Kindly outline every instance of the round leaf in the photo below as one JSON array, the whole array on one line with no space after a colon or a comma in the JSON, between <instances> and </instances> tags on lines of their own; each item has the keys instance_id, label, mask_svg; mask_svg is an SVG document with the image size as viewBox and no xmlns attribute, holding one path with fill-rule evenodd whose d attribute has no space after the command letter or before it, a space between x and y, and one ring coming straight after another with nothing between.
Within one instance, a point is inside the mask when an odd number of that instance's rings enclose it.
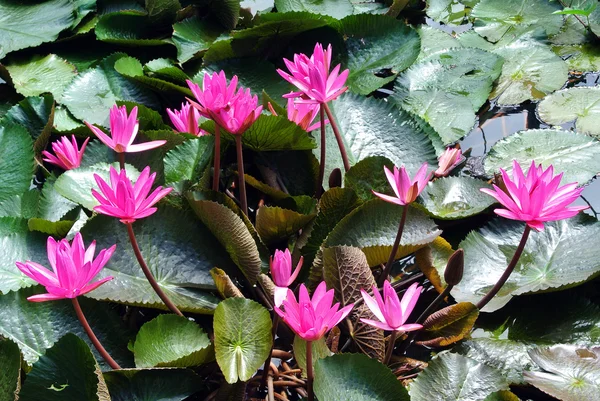
<instances>
[{"instance_id":1,"label":"round leaf","mask_svg":"<svg viewBox=\"0 0 600 401\"><path fill-rule=\"evenodd\" d=\"M264 363L271 350L273 340L271 332L272 324L269 312L258 303L244 298L229 298L218 304L214 315L215 351L217 361L228 383L232 383L249 380Z\"/></svg>"},{"instance_id":2,"label":"round leaf","mask_svg":"<svg viewBox=\"0 0 600 401\"><path fill-rule=\"evenodd\" d=\"M327 1L317 0L275 0L275 5L278 12L303 11L317 14L328 15L332 17L340 19L353 14L354 9L350 0L331 0Z\"/></svg>"},{"instance_id":3,"label":"round leaf","mask_svg":"<svg viewBox=\"0 0 600 401\"><path fill-rule=\"evenodd\" d=\"M471 216L480 213L496 202L495 199L480 191L481 188L492 188L487 182L467 177L445 177L429 183L420 195L419 202L425 209L429 213L436 218L445 219L458 219Z\"/></svg>"},{"instance_id":4,"label":"round leaf","mask_svg":"<svg viewBox=\"0 0 600 401\"><path fill-rule=\"evenodd\" d=\"M553 125L558 125L574 121L578 132L590 134L600 138L600 87L576 87L555 92L546 97L538 106L538 115L545 123Z\"/></svg>"},{"instance_id":5,"label":"round leaf","mask_svg":"<svg viewBox=\"0 0 600 401\"><path fill-rule=\"evenodd\" d=\"M431 361L426 369L417 376L410 388L411 401L429 401L434 399L440 401L483 401L487 396L496 391L509 389L507 383L497 370L461 355L445 352L438 355Z\"/></svg>"},{"instance_id":6,"label":"round leaf","mask_svg":"<svg viewBox=\"0 0 600 401\"><path fill-rule=\"evenodd\" d=\"M224 33L223 28L208 19L201 19L197 16L193 16L173 25L173 35L172 40L177 49L177 59L181 64L205 52L210 46L220 35Z\"/></svg>"},{"instance_id":7,"label":"round leaf","mask_svg":"<svg viewBox=\"0 0 600 401\"><path fill-rule=\"evenodd\" d=\"M495 144L485 159L485 169L488 174L499 172L500 167L512 173L512 161L516 160L526 169L533 159L537 164L541 163L545 168L553 164L555 172L564 172L562 184L573 182L584 184L600 172L600 160L597 156L600 151L600 142L588 136L574 132L548 129L542 130L538 129L522 131L500 141Z\"/></svg>"},{"instance_id":8,"label":"round leaf","mask_svg":"<svg viewBox=\"0 0 600 401\"><path fill-rule=\"evenodd\" d=\"M392 371L381 363L362 354L339 354L316 361L315 372L314 391L318 399L330 401L363 401L367 399L373 401L409 401L408 392L396 378Z\"/></svg>"},{"instance_id":9,"label":"round leaf","mask_svg":"<svg viewBox=\"0 0 600 401\"><path fill-rule=\"evenodd\" d=\"M27 130L22 126L0 121L0 181L2 184L0 187L0 202L14 195L20 195L29 189L33 171L33 145L32 140Z\"/></svg>"},{"instance_id":10,"label":"round leaf","mask_svg":"<svg viewBox=\"0 0 600 401\"><path fill-rule=\"evenodd\" d=\"M95 28L95 33L98 40L115 44L134 46L159 46L168 43L160 39L155 39L151 38L157 29L152 24L145 12L131 11L121 11L100 16Z\"/></svg>"},{"instance_id":11,"label":"round leaf","mask_svg":"<svg viewBox=\"0 0 600 401\"><path fill-rule=\"evenodd\" d=\"M170 314L159 316L143 325L138 332L133 349L137 368L160 367L186 367L197 366L209 361L214 358L212 346L207 334L195 323L184 317Z\"/></svg>"},{"instance_id":12,"label":"round leaf","mask_svg":"<svg viewBox=\"0 0 600 401\"><path fill-rule=\"evenodd\" d=\"M256 216L256 229L259 235L265 244L269 244L286 239L296 233L314 219L315 215L309 215L301 214L291 210L278 207L263 206L258 209Z\"/></svg>"},{"instance_id":13,"label":"round leaf","mask_svg":"<svg viewBox=\"0 0 600 401\"><path fill-rule=\"evenodd\" d=\"M358 196L363 200L367 200L376 199L372 191L384 193L389 189L389 182L384 172L384 165L393 171L394 164L384 156L374 156L368 157L360 161L351 167L344 177L344 186L355 191Z\"/></svg>"},{"instance_id":14,"label":"round leaf","mask_svg":"<svg viewBox=\"0 0 600 401\"><path fill-rule=\"evenodd\" d=\"M56 99L60 99L63 92L67 86L76 74L76 70L74 66L54 54L50 54L44 57L38 56L26 61L12 62L5 66L9 72L16 90L21 94L25 96L36 96L49 91Z\"/></svg>"},{"instance_id":15,"label":"round leaf","mask_svg":"<svg viewBox=\"0 0 600 401\"><path fill-rule=\"evenodd\" d=\"M460 341L472 331L473 325L479 314L479 311L476 306L468 302L462 302L444 308L430 315L423 324L423 330L419 332L418 343L422 345L433 347L443 347Z\"/></svg>"},{"instance_id":16,"label":"round leaf","mask_svg":"<svg viewBox=\"0 0 600 401\"><path fill-rule=\"evenodd\" d=\"M126 370L113 370L105 373L104 377L110 393L111 401L154 401L158 400L163 401L182 401L188 399L189 396L200 390L202 382L200 378L192 371L187 369L128 369Z\"/></svg>"}]
</instances>

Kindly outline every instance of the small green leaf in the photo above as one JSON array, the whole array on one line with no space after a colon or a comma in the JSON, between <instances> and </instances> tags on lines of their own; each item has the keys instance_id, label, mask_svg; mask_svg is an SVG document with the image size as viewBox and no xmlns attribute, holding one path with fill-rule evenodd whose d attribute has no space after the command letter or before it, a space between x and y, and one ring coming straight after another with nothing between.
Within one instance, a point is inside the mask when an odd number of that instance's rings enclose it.
<instances>
[{"instance_id":1,"label":"small green leaf","mask_svg":"<svg viewBox=\"0 0 600 401\"><path fill-rule=\"evenodd\" d=\"M575 87L568 89L557 91L549 95L541 101L538 107L538 115L540 119L548 124L555 125L560 125L569 122L574 121L578 132L592 135L600 139L600 87Z\"/></svg>"},{"instance_id":2,"label":"small green leaf","mask_svg":"<svg viewBox=\"0 0 600 401\"><path fill-rule=\"evenodd\" d=\"M419 201L418 205L422 205L427 212L436 218L453 220L471 216L480 213L495 203L495 199L480 191L481 188L491 188L491 186L484 181L475 179L468 177L448 177L438 179L428 184L420 195Z\"/></svg>"},{"instance_id":3,"label":"small green leaf","mask_svg":"<svg viewBox=\"0 0 600 401\"><path fill-rule=\"evenodd\" d=\"M137 334L133 350L135 357L136 368L162 367L187 367L198 366L214 359L214 352L207 334L195 323L184 317L168 314L170 315L161 315L143 325Z\"/></svg>"},{"instance_id":4,"label":"small green leaf","mask_svg":"<svg viewBox=\"0 0 600 401\"><path fill-rule=\"evenodd\" d=\"M191 97L192 93L188 87L172 83L172 82L157 78L145 76L141 62L137 59L133 57L123 57L115 62L114 67L116 71L124 76L128 77L135 81L156 91L161 92L172 92Z\"/></svg>"},{"instance_id":5,"label":"small green leaf","mask_svg":"<svg viewBox=\"0 0 600 401\"><path fill-rule=\"evenodd\" d=\"M5 122L0 120L0 181L2 184L0 187L0 202L14 195L20 195L29 189L33 171L33 145L31 137L28 132L23 126Z\"/></svg>"},{"instance_id":6,"label":"small green leaf","mask_svg":"<svg viewBox=\"0 0 600 401\"><path fill-rule=\"evenodd\" d=\"M291 210L278 207L266 206L262 206L257 210L255 227L261 239L267 244L271 244L286 239L299 231L314 219L315 215L309 215L301 214Z\"/></svg>"},{"instance_id":7,"label":"small green leaf","mask_svg":"<svg viewBox=\"0 0 600 401\"><path fill-rule=\"evenodd\" d=\"M104 378L110 392L111 401L182 401L200 390L202 386L202 380L192 371L188 369L128 369L124 370L114 370L104 373Z\"/></svg>"},{"instance_id":8,"label":"small green leaf","mask_svg":"<svg viewBox=\"0 0 600 401\"><path fill-rule=\"evenodd\" d=\"M45 95L38 97L29 97L24 99L10 109L3 118L4 123L8 122L21 125L27 129L34 140L34 149L36 157L41 161L41 151L46 148L54 123L54 98L50 95Z\"/></svg>"},{"instance_id":9,"label":"small green leaf","mask_svg":"<svg viewBox=\"0 0 600 401\"><path fill-rule=\"evenodd\" d=\"M165 185L173 187L178 192L182 194L187 185L195 183L211 161L214 150L214 137L210 136L203 136L196 139L190 139L168 152L164 159L165 181Z\"/></svg>"},{"instance_id":10,"label":"small green leaf","mask_svg":"<svg viewBox=\"0 0 600 401\"><path fill-rule=\"evenodd\" d=\"M419 332L418 343L430 347L442 347L447 346L461 340L472 331L473 325L479 314L479 311L476 306L468 302L462 302L444 308L430 315L423 324L423 330Z\"/></svg>"},{"instance_id":11,"label":"small green leaf","mask_svg":"<svg viewBox=\"0 0 600 401\"><path fill-rule=\"evenodd\" d=\"M258 303L244 298L229 298L218 304L214 317L215 347L216 359L228 383L234 383L238 381L247 381L253 376L257 369L261 367L271 351L272 344L271 319L269 312Z\"/></svg>"},{"instance_id":12,"label":"small green leaf","mask_svg":"<svg viewBox=\"0 0 600 401\"><path fill-rule=\"evenodd\" d=\"M525 381L550 395L564 401L596 400L600 391L600 371L599 367L600 347L587 348L574 345L557 345L552 347L540 349L532 349L529 354L536 364L540 366L545 372L524 372Z\"/></svg>"},{"instance_id":13,"label":"small green leaf","mask_svg":"<svg viewBox=\"0 0 600 401\"><path fill-rule=\"evenodd\" d=\"M275 0L275 5L278 12L304 11L316 14L328 15L332 17L340 19L353 14L354 9L350 0L330 0L326 1L320 0Z\"/></svg>"},{"instance_id":14,"label":"small green leaf","mask_svg":"<svg viewBox=\"0 0 600 401\"><path fill-rule=\"evenodd\" d=\"M338 354L317 361L315 365L315 377L314 388L315 394L320 400L335 401L363 401L367 400L376 401L409 401L408 392L396 378L392 371L381 363L362 354Z\"/></svg>"},{"instance_id":15,"label":"small green leaf","mask_svg":"<svg viewBox=\"0 0 600 401\"><path fill-rule=\"evenodd\" d=\"M8 340L2 340L0 343L0 401L14 401L18 399L18 393L20 388L21 370L21 356L18 345L12 341Z\"/></svg>"},{"instance_id":16,"label":"small green leaf","mask_svg":"<svg viewBox=\"0 0 600 401\"><path fill-rule=\"evenodd\" d=\"M508 384L497 370L461 355L445 352L439 354L432 360L424 371L420 373L411 385L410 390L411 401L430 401L434 399L441 401L482 401L493 392L508 389Z\"/></svg>"},{"instance_id":17,"label":"small green leaf","mask_svg":"<svg viewBox=\"0 0 600 401\"><path fill-rule=\"evenodd\" d=\"M99 19L95 28L95 33L98 40L105 42L116 44L132 46L160 46L169 43L159 39L153 38L156 30L152 24L146 13L135 11L122 11L103 15Z\"/></svg>"},{"instance_id":18,"label":"small green leaf","mask_svg":"<svg viewBox=\"0 0 600 401\"><path fill-rule=\"evenodd\" d=\"M194 58L202 55L221 35L225 33L222 27L216 24L211 19L201 19L196 16L184 20L173 25L173 35L172 39L177 49L177 58L180 63L184 63Z\"/></svg>"}]
</instances>

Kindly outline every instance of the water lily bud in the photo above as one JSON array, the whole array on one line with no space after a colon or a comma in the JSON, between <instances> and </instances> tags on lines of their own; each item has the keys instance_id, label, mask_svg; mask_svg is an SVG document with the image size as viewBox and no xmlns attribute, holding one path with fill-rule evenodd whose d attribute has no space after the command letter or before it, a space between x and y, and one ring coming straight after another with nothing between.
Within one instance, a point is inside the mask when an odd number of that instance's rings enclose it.
<instances>
[{"instance_id":1,"label":"water lily bud","mask_svg":"<svg viewBox=\"0 0 600 401\"><path fill-rule=\"evenodd\" d=\"M447 284L454 286L460 283L461 279L462 280L464 268L464 253L463 249L459 249L450 256L444 274L444 278Z\"/></svg>"}]
</instances>

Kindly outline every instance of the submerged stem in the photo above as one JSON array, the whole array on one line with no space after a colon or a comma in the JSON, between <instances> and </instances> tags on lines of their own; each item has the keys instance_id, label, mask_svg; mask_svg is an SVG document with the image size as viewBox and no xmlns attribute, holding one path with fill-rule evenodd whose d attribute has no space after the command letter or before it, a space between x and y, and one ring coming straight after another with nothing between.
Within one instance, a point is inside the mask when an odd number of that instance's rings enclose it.
<instances>
[{"instance_id":1,"label":"submerged stem","mask_svg":"<svg viewBox=\"0 0 600 401\"><path fill-rule=\"evenodd\" d=\"M350 169L350 165L344 143L337 124L332 114L330 109L326 103L321 103L322 106L325 110L329 119L330 124L335 135L338 146L340 151L346 173Z\"/></svg>"},{"instance_id":2,"label":"submerged stem","mask_svg":"<svg viewBox=\"0 0 600 401\"><path fill-rule=\"evenodd\" d=\"M314 379L313 371L312 358L312 341L306 341L306 357L307 377L307 381L308 401L314 401L313 383Z\"/></svg>"},{"instance_id":3,"label":"submerged stem","mask_svg":"<svg viewBox=\"0 0 600 401\"><path fill-rule=\"evenodd\" d=\"M241 207L243 212L247 217L248 212L246 192L244 172L243 158L242 143L242 135L235 135L236 146L237 160L238 167L239 185L239 191L240 195Z\"/></svg>"},{"instance_id":4,"label":"submerged stem","mask_svg":"<svg viewBox=\"0 0 600 401\"><path fill-rule=\"evenodd\" d=\"M135 255L141 267L144 274L148 281L151 285L155 292L172 313L174 313L180 316L184 316L181 312L177 307L162 290L147 265L142 255L134 232L131 223L126 223L127 230L130 241Z\"/></svg>"},{"instance_id":5,"label":"submerged stem","mask_svg":"<svg viewBox=\"0 0 600 401\"><path fill-rule=\"evenodd\" d=\"M407 215L409 205L404 205L403 208L401 219L399 224L398 231L393 247L388 260L384 269L379 277L378 282L378 287L381 287L391 271L391 267L394 261L399 245L403 232Z\"/></svg>"},{"instance_id":6,"label":"submerged stem","mask_svg":"<svg viewBox=\"0 0 600 401\"><path fill-rule=\"evenodd\" d=\"M212 191L219 191L220 164L220 129L219 125L215 122L215 126L214 159L213 174Z\"/></svg>"},{"instance_id":7,"label":"submerged stem","mask_svg":"<svg viewBox=\"0 0 600 401\"><path fill-rule=\"evenodd\" d=\"M72 298L72 303L75 310L77 316L86 333L94 346L102 357L108 364L112 369L121 369L120 365L114 360L102 345L94 333L87 320L82 310L77 298Z\"/></svg>"},{"instance_id":8,"label":"submerged stem","mask_svg":"<svg viewBox=\"0 0 600 401\"><path fill-rule=\"evenodd\" d=\"M480 300L476 306L480 310L487 305L492 298L496 295L506 282L514 269L523 251L529 235L531 230L531 229L527 224L526 226L517 249L510 262L503 274L498 281L490 291Z\"/></svg>"},{"instance_id":9,"label":"submerged stem","mask_svg":"<svg viewBox=\"0 0 600 401\"><path fill-rule=\"evenodd\" d=\"M325 113L324 106L322 103L320 106L320 128L321 132L320 145L320 161L318 182L317 193L317 198L321 197L324 177L326 156L326 136L325 117Z\"/></svg>"}]
</instances>

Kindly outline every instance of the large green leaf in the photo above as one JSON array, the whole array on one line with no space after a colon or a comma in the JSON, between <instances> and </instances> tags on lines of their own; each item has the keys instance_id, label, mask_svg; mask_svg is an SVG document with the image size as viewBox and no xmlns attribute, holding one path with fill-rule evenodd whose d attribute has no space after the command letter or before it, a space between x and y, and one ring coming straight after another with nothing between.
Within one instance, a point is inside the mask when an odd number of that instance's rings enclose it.
<instances>
[{"instance_id":1,"label":"large green leaf","mask_svg":"<svg viewBox=\"0 0 600 401\"><path fill-rule=\"evenodd\" d=\"M173 187L177 192L182 193L186 186L193 183L200 178L201 173L205 170L212 158L214 149L214 137L210 136L203 136L196 139L190 139L168 152L164 159L164 163L165 185Z\"/></svg>"},{"instance_id":2,"label":"large green leaf","mask_svg":"<svg viewBox=\"0 0 600 401\"><path fill-rule=\"evenodd\" d=\"M188 367L200 365L214 358L213 348L207 334L195 323L184 317L171 314L159 315L159 316L143 325L137 334L133 349L136 367L140 368L159 367Z\"/></svg>"},{"instance_id":3,"label":"large green leaf","mask_svg":"<svg viewBox=\"0 0 600 401\"><path fill-rule=\"evenodd\" d=\"M181 64L204 53L210 46L214 42L224 33L223 28L212 21L208 19L201 19L196 16L184 20L173 25L173 35L172 40L177 49L177 59Z\"/></svg>"},{"instance_id":4,"label":"large green leaf","mask_svg":"<svg viewBox=\"0 0 600 401\"><path fill-rule=\"evenodd\" d=\"M27 297L44 291L40 286L32 289L25 289L0 296L0 335L17 343L27 364L32 364L63 336L68 333L75 333L88 342L87 337L75 314L72 304L67 300L38 303L26 301ZM121 318L115 310L108 305L86 299L80 299L82 309L93 330L103 345L115 360L124 367L133 366L133 359L127 349L127 344L130 338L130 333L125 329ZM99 357L98 361L102 364L103 360Z\"/></svg>"},{"instance_id":5,"label":"large green leaf","mask_svg":"<svg viewBox=\"0 0 600 401\"><path fill-rule=\"evenodd\" d=\"M416 59L420 50L420 38L416 31L397 19L383 15L361 14L354 16L350 16L340 21L338 29L345 39L348 55L348 67L351 71L346 83L353 92L366 95L394 80L395 76L410 66Z\"/></svg>"},{"instance_id":6,"label":"large green leaf","mask_svg":"<svg viewBox=\"0 0 600 401\"><path fill-rule=\"evenodd\" d=\"M426 25L422 25L418 28L418 32L421 38L421 50L417 60L419 62L435 53L447 50L448 49L462 47L461 43L457 39L457 38L437 28Z\"/></svg>"},{"instance_id":7,"label":"large green leaf","mask_svg":"<svg viewBox=\"0 0 600 401\"><path fill-rule=\"evenodd\" d=\"M190 212L185 212L169 207L161 207L155 214L134 223L133 228L146 263L162 289L180 309L200 313L212 313L218 301L216 297L210 293L215 287L209 272L215 266L229 267L231 263L224 254L223 249L204 226L199 224ZM107 248L116 243L118 249L98 277L114 276L115 278L88 295L93 298L162 309L167 308L152 289L139 266L131 247L125 227L118 219L107 216L96 216L87 223L81 231L84 238L96 239L98 248Z\"/></svg>"},{"instance_id":8,"label":"large green leaf","mask_svg":"<svg viewBox=\"0 0 600 401\"><path fill-rule=\"evenodd\" d=\"M38 56L25 60L14 61L6 65L16 90L21 94L25 96L35 96L48 92L52 94L56 99L60 100L62 93L71 81L76 76L76 70L74 66L61 58L53 54L50 54L44 57Z\"/></svg>"},{"instance_id":9,"label":"large green leaf","mask_svg":"<svg viewBox=\"0 0 600 401\"><path fill-rule=\"evenodd\" d=\"M361 200L370 200L376 197L372 191L383 193L389 191L390 185L384 172L384 166L392 170L394 166L390 160L382 156L368 157L360 161L351 167L344 177L344 186L353 190Z\"/></svg>"},{"instance_id":10,"label":"large green leaf","mask_svg":"<svg viewBox=\"0 0 600 401\"><path fill-rule=\"evenodd\" d=\"M369 265L374 266L387 261L396 236L403 206L392 204L376 199L365 203L354 210L340 221L330 233L324 243L327 248L338 245L346 245L359 248L366 254ZM413 207L409 207L403 234L397 253L396 258L405 256L428 244L441 234L434 222L421 211Z\"/></svg>"},{"instance_id":11,"label":"large green leaf","mask_svg":"<svg viewBox=\"0 0 600 401\"><path fill-rule=\"evenodd\" d=\"M543 231L531 233L519 262L506 283L499 292L482 311L491 312L504 306L514 295L555 290L562 287L579 285L600 273L600 258L597 254L600 249L588 246L581 238L594 238L600 234L600 222L583 215L571 219L547 223ZM465 252L465 267L462 281L452 290L452 294L457 301L467 301L475 303L491 289L505 270L517 247L524 229L524 223L510 220L497 219L478 231L472 231L459 245Z\"/></svg>"},{"instance_id":12,"label":"large green leaf","mask_svg":"<svg viewBox=\"0 0 600 401\"><path fill-rule=\"evenodd\" d=\"M563 401L598 400L600 393L600 347L586 348L573 345L557 345L549 348L529 350L530 357L546 372L526 372L524 376L526 381L548 394Z\"/></svg>"},{"instance_id":13,"label":"large green leaf","mask_svg":"<svg viewBox=\"0 0 600 401\"><path fill-rule=\"evenodd\" d=\"M561 27L563 22L563 17L552 13L560 9L558 2L552 3L545 0L507 0L500 2L493 0L482 0L473 8L471 15L474 20L475 31L492 42L509 39L516 38L527 32L539 30L548 35L557 34Z\"/></svg>"},{"instance_id":14,"label":"large green leaf","mask_svg":"<svg viewBox=\"0 0 600 401\"><path fill-rule=\"evenodd\" d=\"M315 216L303 214L288 209L272 206L262 206L257 210L255 227L261 239L267 244L271 244L286 239L300 230L313 220Z\"/></svg>"},{"instance_id":15,"label":"large green leaf","mask_svg":"<svg viewBox=\"0 0 600 401\"><path fill-rule=\"evenodd\" d=\"M232 383L249 380L264 362L271 351L273 339L271 332L271 318L269 312L258 303L244 298L229 298L218 304L214 315L215 351L217 361L228 383Z\"/></svg>"},{"instance_id":16,"label":"large green leaf","mask_svg":"<svg viewBox=\"0 0 600 401\"><path fill-rule=\"evenodd\" d=\"M26 129L22 126L5 122L0 119L0 181L2 184L0 187L0 202L14 195L19 195L25 192L29 188L32 177L33 169L33 145L31 137Z\"/></svg>"},{"instance_id":17,"label":"large green leaf","mask_svg":"<svg viewBox=\"0 0 600 401\"><path fill-rule=\"evenodd\" d=\"M66 171L56 181L53 188L62 196L71 201L81 205L90 210L99 203L92 194L91 189L99 190L93 175L98 175L106 182L110 182L109 175L110 165L106 163L99 163L89 167L82 167ZM126 165L127 176L133 180L137 180L139 173L137 170L129 165ZM116 162L112 167L117 168Z\"/></svg>"},{"instance_id":18,"label":"large green leaf","mask_svg":"<svg viewBox=\"0 0 600 401\"><path fill-rule=\"evenodd\" d=\"M499 371L493 368L461 355L450 353L440 353L432 360L424 371L420 373L411 385L410 390L411 401L429 401L434 399L440 401L483 401L487 396L496 391L508 389L508 384Z\"/></svg>"},{"instance_id":19,"label":"large green leaf","mask_svg":"<svg viewBox=\"0 0 600 401\"><path fill-rule=\"evenodd\" d=\"M126 370L115 370L104 373L104 378L108 387L112 401L183 401L201 389L201 380L193 371L186 369L128 369Z\"/></svg>"},{"instance_id":20,"label":"large green leaf","mask_svg":"<svg viewBox=\"0 0 600 401\"><path fill-rule=\"evenodd\" d=\"M435 21L443 23L447 25L461 25L470 12L473 4L478 2L478 0L474 1L444 0L427 0L427 10L426 8L427 15Z\"/></svg>"},{"instance_id":21,"label":"large green leaf","mask_svg":"<svg viewBox=\"0 0 600 401\"><path fill-rule=\"evenodd\" d=\"M16 2L8 0L1 0L0 5L0 59L4 58L8 53L25 48L36 46L42 43L52 41L57 38L58 34L71 26L75 18L74 2L70 0L51 0L40 3Z\"/></svg>"},{"instance_id":22,"label":"large green leaf","mask_svg":"<svg viewBox=\"0 0 600 401\"><path fill-rule=\"evenodd\" d=\"M546 124L558 125L573 121L575 122L577 131L583 133L590 134L600 138L600 87L576 87L555 92L547 96L538 106L538 115Z\"/></svg>"},{"instance_id":23,"label":"large green leaf","mask_svg":"<svg viewBox=\"0 0 600 401\"><path fill-rule=\"evenodd\" d=\"M256 242L244 221L236 213L226 206L216 202L207 200L197 200L191 195L188 199L192 208L203 223L213 234L226 250L233 261L239 268L251 284L255 283L265 262L261 260L261 256Z\"/></svg>"},{"instance_id":24,"label":"large green leaf","mask_svg":"<svg viewBox=\"0 0 600 401\"><path fill-rule=\"evenodd\" d=\"M503 57L505 61L499 81L490 96L492 98L497 98L497 103L501 105L509 105L518 104L528 100L541 100L545 95L561 88L568 79L568 68L565 62L558 56L553 53L549 47L532 40L516 41L507 46L498 49L494 52Z\"/></svg>"},{"instance_id":25,"label":"large green leaf","mask_svg":"<svg viewBox=\"0 0 600 401\"><path fill-rule=\"evenodd\" d=\"M115 53L101 61L97 66L78 75L65 90L63 94L62 102L76 118L92 123L108 127L109 117L109 110L117 100L125 100L143 104L150 107L159 108L156 98L149 90L130 80L115 71L114 67L117 60L127 56L122 53Z\"/></svg>"},{"instance_id":26,"label":"large green leaf","mask_svg":"<svg viewBox=\"0 0 600 401\"><path fill-rule=\"evenodd\" d=\"M335 401L362 401L366 400L377 401L408 401L409 397L406 389L396 378L392 371L381 363L362 354L340 354L318 360L315 365L315 377L314 388L315 394L320 400Z\"/></svg>"},{"instance_id":27,"label":"large green leaf","mask_svg":"<svg viewBox=\"0 0 600 401\"><path fill-rule=\"evenodd\" d=\"M518 132L496 143L492 148L485 159L485 169L488 174L499 172L499 168L512 172L512 161L517 160L523 168L527 168L533 159L537 164L541 163L545 167L553 165L555 172L564 173L562 183L577 182L583 185L600 172L600 160L597 156L600 149L600 142L586 135L580 134L574 132L549 129L542 130L538 129Z\"/></svg>"},{"instance_id":28,"label":"large green leaf","mask_svg":"<svg viewBox=\"0 0 600 401\"><path fill-rule=\"evenodd\" d=\"M54 119L54 98L50 95L44 95L39 97L27 97L9 109L3 119L4 123L10 122L16 124L21 125L27 129L34 140L34 152L39 159L41 151L45 149L52 130Z\"/></svg>"},{"instance_id":29,"label":"large green leaf","mask_svg":"<svg viewBox=\"0 0 600 401\"><path fill-rule=\"evenodd\" d=\"M361 202L353 191L349 189L339 188L332 188L324 193L321 198L318 206L319 210L307 241L305 245L301 248L301 252L305 259L304 259L307 266L311 265L317 253L325 239L343 217L359 206Z\"/></svg>"},{"instance_id":30,"label":"large green leaf","mask_svg":"<svg viewBox=\"0 0 600 401\"><path fill-rule=\"evenodd\" d=\"M209 3L218 21L229 30L235 29L240 15L240 0L224 0L220 1L213 1Z\"/></svg>"},{"instance_id":31,"label":"large green leaf","mask_svg":"<svg viewBox=\"0 0 600 401\"><path fill-rule=\"evenodd\" d=\"M408 113L398 109L388 102L372 98L367 98L352 94L345 94L331 103L332 112L339 125L350 163L354 164L361 160L370 156L385 156L397 166L405 165L410 172L415 172L425 161L433 165L437 163L434 147L429 136L436 135L430 127L419 119L411 117ZM327 137L325 177L329 175L334 168L339 168L343 171L343 166L337 143L332 131L328 126ZM320 158L320 149L315 149L313 153Z\"/></svg>"},{"instance_id":32,"label":"large green leaf","mask_svg":"<svg viewBox=\"0 0 600 401\"><path fill-rule=\"evenodd\" d=\"M0 343L0 401L14 401L18 399L17 395L20 387L21 369L21 356L18 345L12 341L8 340L2 340Z\"/></svg>"},{"instance_id":33,"label":"large green leaf","mask_svg":"<svg viewBox=\"0 0 600 401\"><path fill-rule=\"evenodd\" d=\"M491 188L491 186L484 181L475 179L468 177L447 177L438 179L428 184L420 195L419 204L423 206L428 213L437 218L444 219L458 219L474 215L483 211L496 202L493 198L488 195L481 192L480 188Z\"/></svg>"},{"instance_id":34,"label":"large green leaf","mask_svg":"<svg viewBox=\"0 0 600 401\"><path fill-rule=\"evenodd\" d=\"M86 343L75 335L69 333L56 342L34 365L27 377L19 395L19 400L28 401L36 401L42 399L49 401L62 401L67 399L74 401L110 401L104 380L100 372L96 361L90 349Z\"/></svg>"},{"instance_id":35,"label":"large green leaf","mask_svg":"<svg viewBox=\"0 0 600 401\"><path fill-rule=\"evenodd\" d=\"M352 3L348 0L330 0L326 1L320 0L275 0L275 4L278 12L303 11L309 12L317 14L328 15L332 17L340 19L353 14L354 11Z\"/></svg>"},{"instance_id":36,"label":"large green leaf","mask_svg":"<svg viewBox=\"0 0 600 401\"><path fill-rule=\"evenodd\" d=\"M103 15L99 19L95 29L95 33L98 40L115 44L134 46L157 46L164 45L166 42L160 39L152 38L156 31L156 27L152 25L147 13L136 11L122 11Z\"/></svg>"}]
</instances>

